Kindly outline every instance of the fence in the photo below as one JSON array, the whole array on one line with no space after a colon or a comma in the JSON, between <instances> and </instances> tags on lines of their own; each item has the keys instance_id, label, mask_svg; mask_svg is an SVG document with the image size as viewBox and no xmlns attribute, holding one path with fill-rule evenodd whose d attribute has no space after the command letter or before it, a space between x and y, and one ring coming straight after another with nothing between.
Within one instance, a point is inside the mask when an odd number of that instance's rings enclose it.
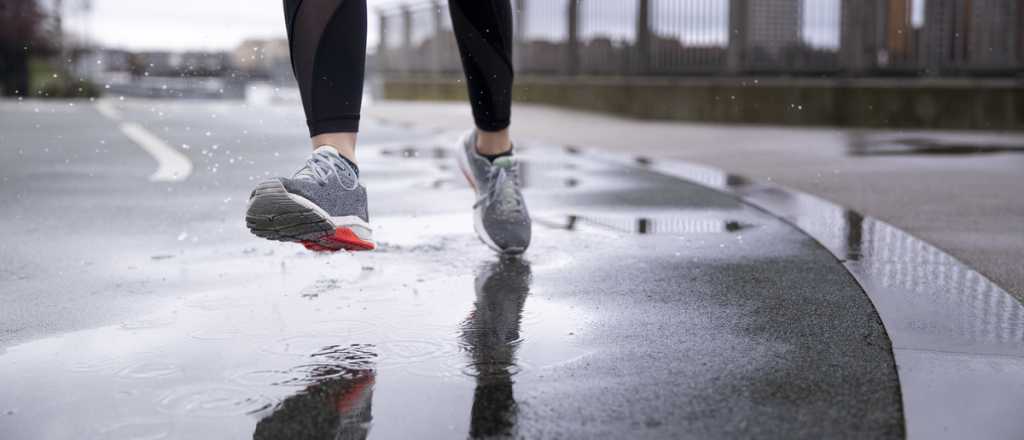
<instances>
[{"instance_id":1,"label":"fence","mask_svg":"<svg viewBox=\"0 0 1024 440\"><path fill-rule=\"evenodd\" d=\"M1012 0L512 0L515 10L515 56L517 71L532 74L623 76L722 75L770 74L783 75L977 75L1018 76L1024 69L1024 2ZM398 5L379 11L381 39L378 49L378 69L385 73L448 74L459 71L459 58L450 19L443 0Z\"/></svg>"}]
</instances>

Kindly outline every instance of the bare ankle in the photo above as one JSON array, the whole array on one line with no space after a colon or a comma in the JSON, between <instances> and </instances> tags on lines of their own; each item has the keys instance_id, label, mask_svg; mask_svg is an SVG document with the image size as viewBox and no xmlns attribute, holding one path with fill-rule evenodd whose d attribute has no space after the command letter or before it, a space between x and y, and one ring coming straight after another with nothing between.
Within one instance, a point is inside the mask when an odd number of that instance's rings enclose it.
<instances>
[{"instance_id":1,"label":"bare ankle","mask_svg":"<svg viewBox=\"0 0 1024 440\"><path fill-rule=\"evenodd\" d=\"M353 163L357 162L355 151L356 147L357 137L357 133L338 132L340 133L328 133L317 135L312 138L312 145L314 149L323 146L328 146L334 149L343 157L349 160Z\"/></svg>"},{"instance_id":2,"label":"bare ankle","mask_svg":"<svg viewBox=\"0 0 1024 440\"><path fill-rule=\"evenodd\" d=\"M476 148L478 153L485 155L498 155L509 151L512 147L509 129L505 129L500 131L492 132L477 130L477 143Z\"/></svg>"}]
</instances>

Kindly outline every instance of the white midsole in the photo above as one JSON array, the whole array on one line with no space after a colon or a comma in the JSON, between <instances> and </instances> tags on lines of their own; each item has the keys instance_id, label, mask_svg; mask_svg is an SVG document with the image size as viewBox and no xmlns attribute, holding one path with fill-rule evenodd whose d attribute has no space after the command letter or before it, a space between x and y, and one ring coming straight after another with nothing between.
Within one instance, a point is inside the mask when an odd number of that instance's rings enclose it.
<instances>
[{"instance_id":1,"label":"white midsole","mask_svg":"<svg viewBox=\"0 0 1024 440\"><path fill-rule=\"evenodd\" d=\"M464 175L469 181L475 192L479 197L479 186L476 181L475 175L470 168L466 154L465 145L471 135L468 132L461 137L457 146L458 150L457 158L457 162Z\"/></svg>"},{"instance_id":2,"label":"white midsole","mask_svg":"<svg viewBox=\"0 0 1024 440\"><path fill-rule=\"evenodd\" d=\"M468 140L470 134L465 134L460 140L458 146L459 152L457 155L457 162L459 167L475 191L478 198L479 196L479 187L475 179L475 175L470 168L466 154L465 144ZM488 234L483 224L483 206L474 207L474 228L478 236L487 246L496 251L503 252L504 250L499 247Z\"/></svg>"},{"instance_id":3,"label":"white midsole","mask_svg":"<svg viewBox=\"0 0 1024 440\"><path fill-rule=\"evenodd\" d=\"M366 222L357 216L342 216L332 217L326 211L311 201L296 194L288 193L286 194L295 202L313 211L330 222L335 228L342 227L346 227L353 231L359 238L368 241L372 240L372 227Z\"/></svg>"},{"instance_id":4,"label":"white midsole","mask_svg":"<svg viewBox=\"0 0 1024 440\"><path fill-rule=\"evenodd\" d=\"M474 227L477 234L485 244L492 249L499 252L504 252L504 250L497 246L486 231L482 222L483 216L482 207L474 208Z\"/></svg>"}]
</instances>

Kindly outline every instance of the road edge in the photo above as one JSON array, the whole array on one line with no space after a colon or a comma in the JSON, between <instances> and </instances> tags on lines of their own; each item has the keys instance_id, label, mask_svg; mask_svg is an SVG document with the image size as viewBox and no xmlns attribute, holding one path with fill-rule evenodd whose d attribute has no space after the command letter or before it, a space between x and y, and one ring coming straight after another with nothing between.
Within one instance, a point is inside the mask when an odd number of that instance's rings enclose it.
<instances>
[{"instance_id":1,"label":"road edge","mask_svg":"<svg viewBox=\"0 0 1024 440\"><path fill-rule=\"evenodd\" d=\"M1007 432L1024 432L1024 421L996 417L1020 407L1013 397L989 392L994 389L1005 390L1020 386L1020 372L1024 370L1024 304L984 275L939 248L899 228L811 194L769 182L757 181L708 166L677 159L658 159L602 150L563 146L573 152L683 180L732 196L741 202L789 224L829 251L864 291L873 304L891 341L900 387L907 438L951 439L966 438L1004 438ZM907 255L892 255L892 244ZM868 231L885 238L864 237ZM949 283L932 275L954 280ZM971 387L980 382L986 386Z\"/></svg>"}]
</instances>

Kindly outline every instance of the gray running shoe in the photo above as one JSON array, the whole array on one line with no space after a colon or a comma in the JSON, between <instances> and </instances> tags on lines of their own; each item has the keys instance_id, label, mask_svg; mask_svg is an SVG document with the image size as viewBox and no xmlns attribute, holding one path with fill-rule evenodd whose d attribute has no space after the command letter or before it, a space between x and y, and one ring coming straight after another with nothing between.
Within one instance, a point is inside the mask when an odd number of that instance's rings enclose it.
<instances>
[{"instance_id":1,"label":"gray running shoe","mask_svg":"<svg viewBox=\"0 0 1024 440\"><path fill-rule=\"evenodd\" d=\"M324 146L315 150L305 166L291 178L276 178L261 182L251 194L246 215L246 224L254 235L272 240L301 243L310 250L328 252L342 250L374 250L376 246L372 239L372 230L368 222L366 189L359 183L357 173L332 147Z\"/></svg>"},{"instance_id":2,"label":"gray running shoe","mask_svg":"<svg viewBox=\"0 0 1024 440\"><path fill-rule=\"evenodd\" d=\"M531 220L523 197L519 187L519 167L514 155L499 157L492 162L478 153L476 149L476 130L461 137L458 146L460 150L457 155L460 168L470 184L476 191L478 199L474 207L475 218L474 227L481 240L491 248L501 253L513 255L525 252L531 241Z\"/></svg>"}]
</instances>

